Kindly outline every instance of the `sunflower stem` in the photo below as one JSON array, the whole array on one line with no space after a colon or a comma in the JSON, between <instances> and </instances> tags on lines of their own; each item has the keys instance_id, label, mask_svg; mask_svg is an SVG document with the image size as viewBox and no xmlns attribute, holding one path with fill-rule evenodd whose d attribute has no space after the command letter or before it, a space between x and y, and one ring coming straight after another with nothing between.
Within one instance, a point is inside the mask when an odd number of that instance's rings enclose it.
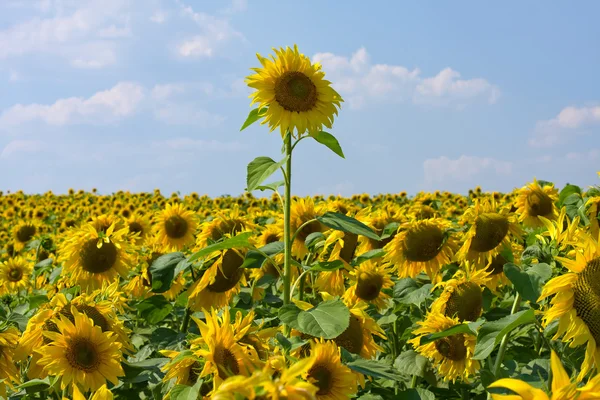
<instances>
[{"instance_id":1,"label":"sunflower stem","mask_svg":"<svg viewBox=\"0 0 600 400\"><path fill-rule=\"evenodd\" d=\"M291 218L291 181L292 159L292 137L291 132L288 131L285 137L285 151L287 158L285 169L285 187L284 228L284 285L283 299L284 305L290 304L291 284L291 226L290 222ZM290 330L290 326L286 326L285 331L289 334Z\"/></svg>"},{"instance_id":2,"label":"sunflower stem","mask_svg":"<svg viewBox=\"0 0 600 400\"><path fill-rule=\"evenodd\" d=\"M502 338L501 342L494 366L493 373L496 377L500 369L507 346L509 337L511 332L509 332ZM521 295L517 292L513 303L511 311L511 315L515 313L519 307L521 300Z\"/></svg>"},{"instance_id":3,"label":"sunflower stem","mask_svg":"<svg viewBox=\"0 0 600 400\"><path fill-rule=\"evenodd\" d=\"M186 308L185 314L181 325L180 331L183 333L187 333L188 328L192 312L190 308Z\"/></svg>"}]
</instances>

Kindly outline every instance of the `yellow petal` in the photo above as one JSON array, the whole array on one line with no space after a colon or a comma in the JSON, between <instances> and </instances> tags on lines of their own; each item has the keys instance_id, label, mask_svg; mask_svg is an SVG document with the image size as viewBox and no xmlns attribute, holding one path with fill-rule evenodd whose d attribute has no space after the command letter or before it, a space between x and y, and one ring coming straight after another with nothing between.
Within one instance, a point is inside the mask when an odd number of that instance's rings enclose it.
<instances>
[{"instance_id":1,"label":"yellow petal","mask_svg":"<svg viewBox=\"0 0 600 400\"><path fill-rule=\"evenodd\" d=\"M86 400L86 399L81 392L76 384L73 384L73 400Z\"/></svg>"},{"instance_id":2,"label":"yellow petal","mask_svg":"<svg viewBox=\"0 0 600 400\"><path fill-rule=\"evenodd\" d=\"M520 380L516 379L512 379L504 378L506 379L501 379L488 386L488 388L505 388L510 390L516 393L521 396L522 400L549 400L548 396L541 390L534 388L528 384Z\"/></svg>"},{"instance_id":3,"label":"yellow petal","mask_svg":"<svg viewBox=\"0 0 600 400\"><path fill-rule=\"evenodd\" d=\"M107 387L105 383L102 387L95 392L93 396L90 400L113 400L113 394Z\"/></svg>"},{"instance_id":4,"label":"yellow petal","mask_svg":"<svg viewBox=\"0 0 600 400\"><path fill-rule=\"evenodd\" d=\"M552 350L551 357L552 381L552 392L558 392L562 388L571 384L570 379L563 366L558 356L554 350Z\"/></svg>"}]
</instances>

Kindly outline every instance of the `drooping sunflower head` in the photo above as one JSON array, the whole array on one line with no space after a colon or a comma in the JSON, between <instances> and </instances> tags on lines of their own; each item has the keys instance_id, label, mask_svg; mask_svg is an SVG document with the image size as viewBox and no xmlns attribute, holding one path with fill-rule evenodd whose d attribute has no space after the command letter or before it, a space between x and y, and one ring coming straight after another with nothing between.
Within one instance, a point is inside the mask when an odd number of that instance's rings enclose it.
<instances>
[{"instance_id":1,"label":"drooping sunflower head","mask_svg":"<svg viewBox=\"0 0 600 400\"><path fill-rule=\"evenodd\" d=\"M23 258L19 256L9 259L0 265L0 295L5 294L11 294L16 295L20 291L30 286L30 278L33 269L31 264Z\"/></svg>"},{"instance_id":2,"label":"drooping sunflower head","mask_svg":"<svg viewBox=\"0 0 600 400\"><path fill-rule=\"evenodd\" d=\"M138 245L142 244L150 234L151 230L150 224L148 218L139 214L131 214L127 221L127 224L130 236L132 236L134 243Z\"/></svg>"},{"instance_id":3,"label":"drooping sunflower head","mask_svg":"<svg viewBox=\"0 0 600 400\"><path fill-rule=\"evenodd\" d=\"M9 327L3 330L0 330L0 397L7 398L6 386L14 390L14 384L18 384L20 381L20 373L15 362L13 361L15 349L17 345L20 335L20 333L18 329L14 327Z\"/></svg>"},{"instance_id":4,"label":"drooping sunflower head","mask_svg":"<svg viewBox=\"0 0 600 400\"><path fill-rule=\"evenodd\" d=\"M347 303L352 304L362 301L375 305L380 310L384 309L388 304L389 295L382 291L390 288L394 285L391 279L391 272L388 267L379 264L370 260L362 263L354 270L350 273L352 285L345 291L344 298Z\"/></svg>"},{"instance_id":5,"label":"drooping sunflower head","mask_svg":"<svg viewBox=\"0 0 600 400\"><path fill-rule=\"evenodd\" d=\"M295 257L302 258L306 255L308 250L305 245L305 240L311 233L320 232L324 232L327 228L318 221L313 220L324 213L324 208L320 205L316 205L313 199L309 197L298 199L291 204L291 217L290 221L292 235L303 225L292 245L292 253Z\"/></svg>"},{"instance_id":6,"label":"drooping sunflower head","mask_svg":"<svg viewBox=\"0 0 600 400\"><path fill-rule=\"evenodd\" d=\"M163 382L167 382L172 379L176 378L176 384L192 386L198 381L202 367L200 360L191 351L183 352L168 350L160 350L159 353L172 359L160 369L166 373L163 378Z\"/></svg>"},{"instance_id":7,"label":"drooping sunflower head","mask_svg":"<svg viewBox=\"0 0 600 400\"><path fill-rule=\"evenodd\" d=\"M480 367L479 361L472 360L476 342L476 336L469 334L457 334L445 337L425 344L421 344L421 338L430 334L443 331L461 323L457 318L451 318L441 314L432 312L427 315L424 321L418 322L421 327L412 332L418 336L408 341L410 342L420 354L433 360L438 369L439 374L446 380L455 381L458 377L467 382L470 376L474 375Z\"/></svg>"},{"instance_id":8,"label":"drooping sunflower head","mask_svg":"<svg viewBox=\"0 0 600 400\"><path fill-rule=\"evenodd\" d=\"M110 284L120 276L125 278L131 265L131 256L128 252L129 244L125 239L127 232L127 228L114 232L114 225L108 228L106 233L98 232L91 223L81 227L65 240L60 251L61 258L65 261L64 270L65 279L73 285L80 285L83 291L90 291L101 288L104 283Z\"/></svg>"},{"instance_id":9,"label":"drooping sunflower head","mask_svg":"<svg viewBox=\"0 0 600 400\"><path fill-rule=\"evenodd\" d=\"M181 204L167 204L164 210L160 212L155 216L154 229L157 241L163 248L167 252L181 250L194 242L194 236L197 225L194 213L188 210Z\"/></svg>"},{"instance_id":10,"label":"drooping sunflower head","mask_svg":"<svg viewBox=\"0 0 600 400\"><path fill-rule=\"evenodd\" d=\"M370 227L377 235L381 236L386 228L398 226L405 222L405 218L400 208L395 206L375 209L367 207L358 212L355 218ZM392 229L387 238L380 240L376 240L362 236L358 240L359 244L355 255L360 255L368 251L385 247L398 233L397 229Z\"/></svg>"},{"instance_id":11,"label":"drooping sunflower head","mask_svg":"<svg viewBox=\"0 0 600 400\"><path fill-rule=\"evenodd\" d=\"M296 136L318 132L323 130L323 126L330 128L343 100L339 94L330 86L330 82L324 79L324 74L319 63L312 64L309 58L303 54L299 53L297 46L293 48L288 48L273 49L275 53L270 59L257 55L262 67L252 69L256 73L245 78L248 86L257 90L251 94L252 104L258 103L259 109L267 108L263 115L263 124L267 123L271 131L279 128L283 137L287 131Z\"/></svg>"},{"instance_id":12,"label":"drooping sunflower head","mask_svg":"<svg viewBox=\"0 0 600 400\"><path fill-rule=\"evenodd\" d=\"M519 219L525 225L531 227L538 227L544 225L538 217L541 216L551 220L555 219L557 215L557 211L555 203L558 199L558 190L551 184L546 184L542 187L537 180L525 186L518 191L518 196L515 202Z\"/></svg>"},{"instance_id":13,"label":"drooping sunflower head","mask_svg":"<svg viewBox=\"0 0 600 400\"><path fill-rule=\"evenodd\" d=\"M205 222L201 225L200 231L196 243L196 247L200 249L227 236L234 236L240 233L254 229L256 227L246 215L244 215L238 206L234 206L234 207L226 211L219 212L211 221Z\"/></svg>"},{"instance_id":14,"label":"drooping sunflower head","mask_svg":"<svg viewBox=\"0 0 600 400\"><path fill-rule=\"evenodd\" d=\"M312 341L311 356L314 360L309 369L303 373L305 379L317 387L316 399L321 400L331 400L352 397L357 391L357 384L355 376L349 368L341 363L340 352L338 347L334 342Z\"/></svg>"},{"instance_id":15,"label":"drooping sunflower head","mask_svg":"<svg viewBox=\"0 0 600 400\"><path fill-rule=\"evenodd\" d=\"M397 270L400 277L415 277L422 271L426 272L433 281L441 267L450 262L456 248L455 239L447 233L447 229L451 227L451 222L443 219L434 218L401 224L398 233L384 248L386 252L383 263L388 263Z\"/></svg>"},{"instance_id":16,"label":"drooping sunflower head","mask_svg":"<svg viewBox=\"0 0 600 400\"><path fill-rule=\"evenodd\" d=\"M25 246L35 235L39 234L39 227L37 223L33 221L24 221L19 223L13 228L14 248L15 251L21 251Z\"/></svg>"}]
</instances>

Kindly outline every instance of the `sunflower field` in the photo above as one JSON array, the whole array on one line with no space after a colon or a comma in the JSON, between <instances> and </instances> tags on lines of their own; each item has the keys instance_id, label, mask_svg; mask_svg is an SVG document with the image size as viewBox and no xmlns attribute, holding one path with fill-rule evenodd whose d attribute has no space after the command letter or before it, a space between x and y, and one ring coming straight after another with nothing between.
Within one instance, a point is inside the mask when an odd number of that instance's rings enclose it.
<instances>
[{"instance_id":1,"label":"sunflower field","mask_svg":"<svg viewBox=\"0 0 600 400\"><path fill-rule=\"evenodd\" d=\"M600 187L562 186L536 179L509 193L484 192L479 186L465 195L446 192L370 195L297 197L292 194L292 155L300 141L310 138L332 150L332 155L344 157L341 145L329 131L343 102L320 68L295 48L276 49L270 58L258 56L260 64L245 81L253 89L251 110L241 130L258 121L282 135L282 159L258 156L248 164L246 193L240 197L187 195L119 192L110 195L70 190L68 195L0 193L0 399L217 399L330 400L356 398L364 400L399 399L554 399L600 399L600 233Z\"/></svg>"}]
</instances>

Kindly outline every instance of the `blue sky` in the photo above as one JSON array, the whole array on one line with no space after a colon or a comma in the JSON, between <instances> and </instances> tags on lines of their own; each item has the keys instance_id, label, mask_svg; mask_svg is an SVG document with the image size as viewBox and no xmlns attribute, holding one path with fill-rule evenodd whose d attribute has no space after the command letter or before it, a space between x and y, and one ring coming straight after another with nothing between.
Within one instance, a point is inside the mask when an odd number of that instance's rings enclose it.
<instances>
[{"instance_id":1,"label":"blue sky","mask_svg":"<svg viewBox=\"0 0 600 400\"><path fill-rule=\"evenodd\" d=\"M479 184L485 190L509 191L537 177L561 186L568 182L586 186L599 183L596 173L600 168L600 47L600 2L485 2L309 1L75 0L1 0L0 11L0 190L65 193L69 187L110 193L118 190L147 191L159 188L165 193L241 194L245 186L246 164L259 155L279 157L281 138L260 125L238 132L249 111L248 89L242 81L258 63L254 53L269 55L272 47L299 45L300 51L321 62L327 77L346 100L332 130L347 154L344 161L312 141L303 141L294 154L294 190L295 195L375 193L442 189L463 193Z\"/></svg>"}]
</instances>

